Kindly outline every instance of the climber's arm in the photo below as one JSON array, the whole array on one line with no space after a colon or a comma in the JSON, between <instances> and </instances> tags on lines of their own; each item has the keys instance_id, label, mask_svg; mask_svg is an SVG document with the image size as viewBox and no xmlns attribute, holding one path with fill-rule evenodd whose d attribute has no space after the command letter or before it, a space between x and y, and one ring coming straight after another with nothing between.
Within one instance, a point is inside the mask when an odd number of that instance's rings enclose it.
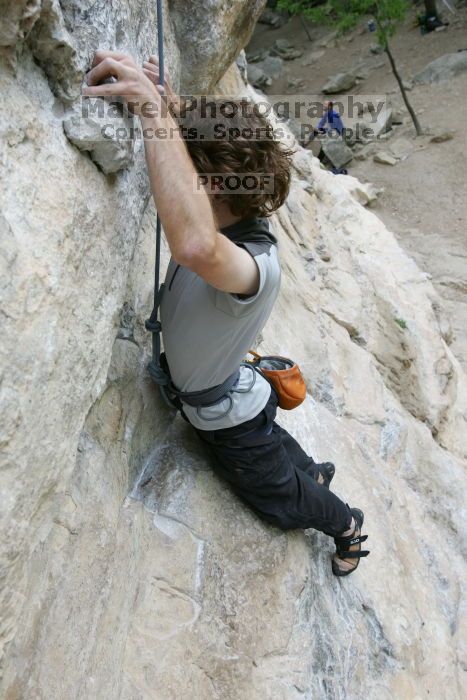
<instances>
[{"instance_id":1,"label":"climber's arm","mask_svg":"<svg viewBox=\"0 0 467 700\"><path fill-rule=\"evenodd\" d=\"M240 248L217 230L208 196L197 184L197 173L184 143L171 116L162 118L156 117L142 117L142 128L149 134L159 129L178 133L174 139L145 138L146 157L153 196L173 257L177 263L194 271L213 286L224 291L242 294L255 294L259 284L259 271L254 260L246 250Z\"/></svg>"},{"instance_id":2,"label":"climber's arm","mask_svg":"<svg viewBox=\"0 0 467 700\"><path fill-rule=\"evenodd\" d=\"M259 273L256 263L246 250L240 248L217 230L210 202L207 194L196 187L197 174L177 125L170 114L162 113L160 92L130 57L116 52L98 51L95 56L92 69L87 75L88 86L83 89L84 95L122 95L131 106L132 111L141 117L143 131L148 138L144 140L148 170L153 196L173 258L178 263L194 271L216 288L239 294L255 294L259 284ZM116 82L97 85L110 76L117 77Z\"/></svg>"}]
</instances>

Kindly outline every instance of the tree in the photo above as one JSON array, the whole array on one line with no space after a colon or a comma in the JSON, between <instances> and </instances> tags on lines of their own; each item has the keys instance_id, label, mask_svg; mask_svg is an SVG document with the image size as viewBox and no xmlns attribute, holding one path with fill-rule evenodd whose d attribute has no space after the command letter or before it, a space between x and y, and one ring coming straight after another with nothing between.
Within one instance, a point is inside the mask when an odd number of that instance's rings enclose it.
<instances>
[{"instance_id":1,"label":"tree","mask_svg":"<svg viewBox=\"0 0 467 700\"><path fill-rule=\"evenodd\" d=\"M425 0L425 3L424 1L427 16L433 16L437 18L439 21L439 17L437 7L437 0Z\"/></svg>"},{"instance_id":2,"label":"tree","mask_svg":"<svg viewBox=\"0 0 467 700\"><path fill-rule=\"evenodd\" d=\"M363 18L373 16L376 21L376 39L386 54L402 95L403 100L412 119L417 135L421 135L422 131L419 121L409 101L408 96L391 50L389 41L394 35L404 19L409 8L413 3L409 0L329 0L324 4L317 4L316 0L279 0L278 7L287 10L293 14L299 14L316 23L332 24L342 33L352 29Z\"/></svg>"}]
</instances>

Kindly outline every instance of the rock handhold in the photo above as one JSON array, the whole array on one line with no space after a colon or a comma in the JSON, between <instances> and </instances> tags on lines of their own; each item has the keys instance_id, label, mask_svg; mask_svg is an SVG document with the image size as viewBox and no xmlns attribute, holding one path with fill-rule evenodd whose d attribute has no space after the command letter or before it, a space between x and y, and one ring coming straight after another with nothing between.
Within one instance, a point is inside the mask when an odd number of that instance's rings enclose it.
<instances>
[{"instance_id":1,"label":"rock handhold","mask_svg":"<svg viewBox=\"0 0 467 700\"><path fill-rule=\"evenodd\" d=\"M66 102L71 103L79 97L84 67L79 64L81 60L76 51L72 34L67 30L61 8L58 0L43 0L41 8L41 13L28 38L28 43L35 58L41 66L49 79L52 90L58 97Z\"/></svg>"},{"instance_id":2,"label":"rock handhold","mask_svg":"<svg viewBox=\"0 0 467 700\"><path fill-rule=\"evenodd\" d=\"M344 92L354 87L357 81L356 76L353 72L344 72L342 73L338 73L328 79L328 80L321 90L325 94L336 94Z\"/></svg>"},{"instance_id":3,"label":"rock handhold","mask_svg":"<svg viewBox=\"0 0 467 700\"><path fill-rule=\"evenodd\" d=\"M89 152L92 159L106 175L117 172L131 165L133 160L134 143L130 136L131 132L131 126L129 120L124 117L113 116L111 120L104 121L96 116L82 116L77 113L63 121L63 127L66 135L70 142L80 150ZM126 139L115 135L118 134L127 134Z\"/></svg>"},{"instance_id":4,"label":"rock handhold","mask_svg":"<svg viewBox=\"0 0 467 700\"><path fill-rule=\"evenodd\" d=\"M421 71L414 76L414 82L421 84L438 83L452 78L467 70L467 51L461 51L443 55L431 62Z\"/></svg>"}]
</instances>

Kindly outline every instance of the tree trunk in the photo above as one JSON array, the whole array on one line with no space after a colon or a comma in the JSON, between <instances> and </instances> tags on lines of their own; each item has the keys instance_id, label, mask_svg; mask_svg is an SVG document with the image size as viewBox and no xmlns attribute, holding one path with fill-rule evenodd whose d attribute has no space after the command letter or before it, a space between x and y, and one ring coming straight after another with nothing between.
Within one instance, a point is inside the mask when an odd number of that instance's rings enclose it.
<instances>
[{"instance_id":1,"label":"tree trunk","mask_svg":"<svg viewBox=\"0 0 467 700\"><path fill-rule=\"evenodd\" d=\"M425 7L427 16L435 16L439 21L439 17L437 9L437 1L435 0L424 0Z\"/></svg>"},{"instance_id":2,"label":"tree trunk","mask_svg":"<svg viewBox=\"0 0 467 700\"><path fill-rule=\"evenodd\" d=\"M418 136L422 135L422 130L420 124L416 115L410 103L400 75L398 71L392 54L388 42L386 42L384 49L387 55L394 75L398 83L404 102L411 117Z\"/></svg>"},{"instance_id":3,"label":"tree trunk","mask_svg":"<svg viewBox=\"0 0 467 700\"><path fill-rule=\"evenodd\" d=\"M300 21L305 31L310 42L312 41L312 38L310 34L305 20L302 15L303 14L299 14Z\"/></svg>"}]
</instances>

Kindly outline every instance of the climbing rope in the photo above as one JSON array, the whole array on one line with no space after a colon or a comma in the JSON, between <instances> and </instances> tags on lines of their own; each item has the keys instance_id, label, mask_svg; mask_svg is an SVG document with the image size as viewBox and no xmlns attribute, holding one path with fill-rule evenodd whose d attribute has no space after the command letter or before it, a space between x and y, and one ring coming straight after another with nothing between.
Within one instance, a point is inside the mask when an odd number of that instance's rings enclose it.
<instances>
[{"instance_id":1,"label":"climbing rope","mask_svg":"<svg viewBox=\"0 0 467 700\"><path fill-rule=\"evenodd\" d=\"M145 323L146 329L152 333L152 358L148 366L149 373L154 380L159 386L162 394L167 403L173 408L173 404L168 397L164 387L167 387L170 382L170 378L165 370L160 363L160 355L161 347L160 336L162 328L159 318L159 310L164 288L164 284L159 284L160 276L161 225L159 214L157 213L156 228L155 277L153 307L150 317ZM162 0L156 0L157 14L157 34L159 69L159 85L164 86L164 75L165 71L164 58L164 40L163 23Z\"/></svg>"}]
</instances>

